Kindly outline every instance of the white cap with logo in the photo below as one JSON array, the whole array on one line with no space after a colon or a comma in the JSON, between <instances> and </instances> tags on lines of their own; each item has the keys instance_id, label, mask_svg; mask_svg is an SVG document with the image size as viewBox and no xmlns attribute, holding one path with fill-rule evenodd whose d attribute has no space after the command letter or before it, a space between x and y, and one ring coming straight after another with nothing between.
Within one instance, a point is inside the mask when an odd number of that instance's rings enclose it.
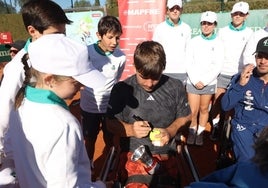
<instances>
[{"instance_id":1,"label":"white cap with logo","mask_svg":"<svg viewBox=\"0 0 268 188\"><path fill-rule=\"evenodd\" d=\"M240 12L244 13L242 14L247 14L249 10L249 4L246 2L240 1L242 2L239 2L235 3L232 9L231 13Z\"/></svg>"},{"instance_id":2,"label":"white cap with logo","mask_svg":"<svg viewBox=\"0 0 268 188\"><path fill-rule=\"evenodd\" d=\"M170 9L173 7L177 5L181 8L182 8L182 0L168 0L167 3L167 7Z\"/></svg>"},{"instance_id":3,"label":"white cap with logo","mask_svg":"<svg viewBox=\"0 0 268 188\"><path fill-rule=\"evenodd\" d=\"M215 12L209 11L205 11L207 12L203 12L201 15L200 23L201 22L206 21L212 23L217 22L217 14Z\"/></svg>"},{"instance_id":4,"label":"white cap with logo","mask_svg":"<svg viewBox=\"0 0 268 188\"><path fill-rule=\"evenodd\" d=\"M85 86L93 88L100 87L104 86L106 78L103 74L94 68L92 64L88 59L88 51L86 46L75 41L67 37L63 34L49 34L41 37L37 40L31 43L28 48L29 60L30 63L33 68L41 72L51 74L65 76L70 76Z\"/></svg>"}]
</instances>

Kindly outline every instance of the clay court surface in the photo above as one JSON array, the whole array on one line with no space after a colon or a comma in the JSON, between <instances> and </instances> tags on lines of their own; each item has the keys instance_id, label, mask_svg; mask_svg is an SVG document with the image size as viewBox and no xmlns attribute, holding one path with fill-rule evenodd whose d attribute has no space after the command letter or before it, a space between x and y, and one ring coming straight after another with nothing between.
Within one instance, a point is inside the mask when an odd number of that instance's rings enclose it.
<instances>
[{"instance_id":1,"label":"clay court surface","mask_svg":"<svg viewBox=\"0 0 268 188\"><path fill-rule=\"evenodd\" d=\"M200 177L203 177L208 174L212 172L216 169L216 162L218 154L219 142L212 142L209 138L210 127L208 123L204 137L204 145L202 146L188 146L188 148L195 166L198 173ZM96 149L94 157L95 175L97 177L100 172L106 157L102 155L102 151L104 146L102 137L102 133L101 130L96 143ZM179 166L181 174L182 187L187 185L194 180L189 169L185 160L179 155L178 158L181 163L181 165ZM75 102L78 97L77 95L74 100L68 102L70 105L70 109L73 114L79 119L80 118L79 109L79 103ZM184 133L185 136L188 133Z\"/></svg>"}]
</instances>

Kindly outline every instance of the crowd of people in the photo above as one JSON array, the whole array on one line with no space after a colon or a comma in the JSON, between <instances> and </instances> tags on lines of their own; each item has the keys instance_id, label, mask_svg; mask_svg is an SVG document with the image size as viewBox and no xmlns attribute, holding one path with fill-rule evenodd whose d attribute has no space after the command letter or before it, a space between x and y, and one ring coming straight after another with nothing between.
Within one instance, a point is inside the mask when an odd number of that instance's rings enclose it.
<instances>
[{"instance_id":1,"label":"crowd of people","mask_svg":"<svg viewBox=\"0 0 268 188\"><path fill-rule=\"evenodd\" d=\"M259 180L256 187L265 187L268 183L267 163L268 91L268 27L255 32L246 26L246 20L249 15L249 4L242 1L235 3L230 13L232 21L216 33L218 22L217 13L205 10L200 16L201 35L191 38L191 27L180 18L184 8L182 0L167 0L166 11L166 19L156 27L152 39L140 42L136 47L133 56L133 62L136 72L124 80L120 80L126 63L126 56L118 46L123 31L120 21L114 16L104 16L99 20L97 34L98 41L87 46L65 36L65 25L73 23L66 16L62 8L53 1L31 0L23 5L21 12L25 27L31 38L16 51L10 48L15 57L5 66L0 89L0 176L12 177L11 181L17 181L20 187L34 188L39 187L103 187L110 186L106 181L92 180L93 161L97 136L102 128L105 147L103 152L105 156L113 145L120 153L117 171L120 182L127 188L167 186L180 187L180 179L184 175L179 173L176 147L174 143L180 130L186 127L188 130L186 144L191 145L203 146L204 132L209 121L213 130L219 129L221 119L231 125L231 136L236 164L207 176L199 182L191 184L190 187L222 186L252 187L255 178ZM65 100L73 98L80 90L81 123L71 113ZM244 171L250 171L254 174L249 180L244 177ZM137 152L143 159L137 161ZM211 135L214 141L217 135Z\"/></svg>"}]
</instances>

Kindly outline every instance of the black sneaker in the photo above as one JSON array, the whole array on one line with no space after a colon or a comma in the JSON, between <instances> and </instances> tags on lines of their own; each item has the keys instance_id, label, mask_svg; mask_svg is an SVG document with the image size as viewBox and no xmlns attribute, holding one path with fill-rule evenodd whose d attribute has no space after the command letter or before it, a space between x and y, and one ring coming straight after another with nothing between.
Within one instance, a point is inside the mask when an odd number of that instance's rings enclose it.
<instances>
[{"instance_id":1,"label":"black sneaker","mask_svg":"<svg viewBox=\"0 0 268 188\"><path fill-rule=\"evenodd\" d=\"M189 133L187 138L187 142L185 142L189 145L193 145L195 141L196 137L196 132L195 132L191 130L189 130Z\"/></svg>"},{"instance_id":2,"label":"black sneaker","mask_svg":"<svg viewBox=\"0 0 268 188\"><path fill-rule=\"evenodd\" d=\"M212 131L209 137L211 139L209 140L216 141L219 139L219 127L217 123L214 127L213 125Z\"/></svg>"},{"instance_id":3,"label":"black sneaker","mask_svg":"<svg viewBox=\"0 0 268 188\"><path fill-rule=\"evenodd\" d=\"M203 135L204 131L201 133L196 135L195 144L199 146L202 146L203 144Z\"/></svg>"}]
</instances>

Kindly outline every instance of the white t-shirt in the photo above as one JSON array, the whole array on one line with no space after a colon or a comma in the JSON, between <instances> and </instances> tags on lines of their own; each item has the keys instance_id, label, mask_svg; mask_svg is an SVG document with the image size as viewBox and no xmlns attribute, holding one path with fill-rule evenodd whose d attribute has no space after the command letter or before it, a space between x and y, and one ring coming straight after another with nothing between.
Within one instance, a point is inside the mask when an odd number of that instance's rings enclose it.
<instances>
[{"instance_id":1,"label":"white t-shirt","mask_svg":"<svg viewBox=\"0 0 268 188\"><path fill-rule=\"evenodd\" d=\"M81 109L87 112L94 113L105 113L107 109L108 101L109 101L110 93L114 84L118 82L123 72L126 60L126 56L120 49L116 48L113 53L104 54L98 47L96 43L88 46L89 58L93 66L103 74L106 78L106 82L104 87L94 88L86 88L80 92L80 105Z\"/></svg>"}]
</instances>

